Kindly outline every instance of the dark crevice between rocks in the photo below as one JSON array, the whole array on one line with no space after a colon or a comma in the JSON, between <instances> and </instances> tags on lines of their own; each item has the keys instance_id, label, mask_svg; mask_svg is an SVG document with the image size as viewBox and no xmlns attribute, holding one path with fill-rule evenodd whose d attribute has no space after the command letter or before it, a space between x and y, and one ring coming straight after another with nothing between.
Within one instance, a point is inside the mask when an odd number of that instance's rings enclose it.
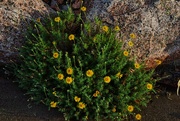
<instances>
[{"instance_id":1,"label":"dark crevice between rocks","mask_svg":"<svg viewBox=\"0 0 180 121\"><path fill-rule=\"evenodd\" d=\"M86 6L88 11L90 7L91 7L92 3L93 0L83 0L85 1L81 0L43 0L43 2L47 3L50 7L56 11L68 10L67 9L67 7L70 6L74 12L74 13L78 14L82 11L80 10L81 6Z\"/></svg>"},{"instance_id":2,"label":"dark crevice between rocks","mask_svg":"<svg viewBox=\"0 0 180 121\"><path fill-rule=\"evenodd\" d=\"M157 68L156 66L154 77L157 78L161 79L157 81L157 85L158 84L169 87L171 88L171 87L176 89L177 87L177 83L179 79L180 81L180 63L179 65L180 60L175 60L177 61L173 61L172 63L163 64L163 62L161 66L160 64Z\"/></svg>"}]
</instances>

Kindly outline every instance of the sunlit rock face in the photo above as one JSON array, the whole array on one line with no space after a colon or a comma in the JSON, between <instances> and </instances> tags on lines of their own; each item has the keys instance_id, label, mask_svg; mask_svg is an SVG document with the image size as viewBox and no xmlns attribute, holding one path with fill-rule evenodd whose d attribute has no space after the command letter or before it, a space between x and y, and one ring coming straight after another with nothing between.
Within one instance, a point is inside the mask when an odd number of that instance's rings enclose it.
<instances>
[{"instance_id":1,"label":"sunlit rock face","mask_svg":"<svg viewBox=\"0 0 180 121\"><path fill-rule=\"evenodd\" d=\"M26 32L28 25L30 20L40 18L42 18L49 13L51 13L56 12L53 10L46 4L42 1L40 0L1 0L0 3L0 65L4 64L17 60L17 59L19 55L17 50L22 44L25 37L24 33Z\"/></svg>"},{"instance_id":2,"label":"sunlit rock face","mask_svg":"<svg viewBox=\"0 0 180 121\"><path fill-rule=\"evenodd\" d=\"M129 34L134 33L137 37L131 41L135 44L131 49L131 57L136 56L137 61L144 62L146 63L147 68L155 68L157 65L156 60L160 60L164 63L175 62L179 63L180 57L180 7L180 1L176 0L163 1L161 0L92 0L88 1L83 1L88 5L87 18L91 20L98 16L106 25L111 26L119 25L121 29L120 34L124 36L119 39L125 43L123 47L124 49L127 48L127 44L130 39ZM1 0L0 3L0 64L8 63L12 60L17 60L19 55L17 50L22 45L28 25L29 20L33 19L42 18L47 14L56 12L52 8L51 4L47 4L41 0L30 0L26 1L18 0ZM77 1L76 5L79 5Z\"/></svg>"},{"instance_id":3,"label":"sunlit rock face","mask_svg":"<svg viewBox=\"0 0 180 121\"><path fill-rule=\"evenodd\" d=\"M142 61L146 63L147 68L156 68L157 64L156 60L160 60L164 63L168 63L174 61L180 62L180 6L180 0L171 0L167 1L159 0L94 0L93 6L88 14L88 19L93 20L97 15L106 25L112 26L119 25L121 28L120 34L124 36L120 39L125 42L125 49L128 42L131 38L129 37L130 33L134 33L136 35L136 39L132 39L134 45L131 49L131 57L136 56L137 61Z\"/></svg>"}]
</instances>

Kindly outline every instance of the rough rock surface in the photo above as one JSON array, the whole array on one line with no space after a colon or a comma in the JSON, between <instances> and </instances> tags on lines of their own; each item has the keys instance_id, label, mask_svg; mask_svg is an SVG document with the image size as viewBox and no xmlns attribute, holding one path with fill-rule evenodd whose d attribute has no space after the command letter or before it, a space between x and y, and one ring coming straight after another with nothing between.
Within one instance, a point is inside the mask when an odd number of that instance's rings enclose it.
<instances>
[{"instance_id":1,"label":"rough rock surface","mask_svg":"<svg viewBox=\"0 0 180 121\"><path fill-rule=\"evenodd\" d=\"M92 7L88 13L88 18L93 19L96 15L103 20L105 24L112 25L118 25L122 28L120 34L124 34L122 39L126 44L129 40L129 33L136 33L136 38L132 40L134 45L131 49L131 55L137 57L137 61L145 61L148 68L153 68L157 66L155 59L160 60L164 62L175 62L180 65L180 15L180 0L91 0L87 4L92 3ZM43 18L43 15L47 14L50 12L56 12L41 0L30 0L26 1L18 0L1 0L0 3L0 65L9 62L15 58L15 60L18 56L17 50L21 45L22 41L24 37L23 33L26 31L28 24L28 20L32 19ZM128 46L125 44L125 48ZM84 2L87 3L87 1Z\"/></svg>"},{"instance_id":2,"label":"rough rock surface","mask_svg":"<svg viewBox=\"0 0 180 121\"><path fill-rule=\"evenodd\" d=\"M96 16L100 17L106 24L111 25L118 25L122 28L120 33L124 35L122 39L126 44L129 40L129 33L135 33L137 37L132 40L134 44L133 49L132 47L131 55L136 56L138 61L145 61L148 68L153 68L157 66L156 59L161 61L165 63L168 63L176 60L179 65L180 59L180 0L94 0L93 7L88 14L88 18L92 20Z\"/></svg>"},{"instance_id":3,"label":"rough rock surface","mask_svg":"<svg viewBox=\"0 0 180 121\"><path fill-rule=\"evenodd\" d=\"M25 36L22 34L26 31L28 24L29 20L34 19L41 18L51 12L55 12L46 4L41 0L1 0L0 3L0 65L7 63L14 59L18 57L17 48L19 48L20 47Z\"/></svg>"},{"instance_id":4,"label":"rough rock surface","mask_svg":"<svg viewBox=\"0 0 180 121\"><path fill-rule=\"evenodd\" d=\"M68 10L67 9L66 1L70 1L68 0L0 0L0 66L9 63L11 63L13 59L13 61L17 61L17 59L19 56L18 49L22 44L23 40L25 36L24 34L26 31L29 23L32 19L36 20L37 18L41 18L41 19L50 13L56 13L56 11L64 10ZM80 13L80 6L82 2L81 0L74 0L70 3L73 10L76 14ZM85 6L90 7L92 0L88 0L83 2L83 5L87 5Z\"/></svg>"}]
</instances>

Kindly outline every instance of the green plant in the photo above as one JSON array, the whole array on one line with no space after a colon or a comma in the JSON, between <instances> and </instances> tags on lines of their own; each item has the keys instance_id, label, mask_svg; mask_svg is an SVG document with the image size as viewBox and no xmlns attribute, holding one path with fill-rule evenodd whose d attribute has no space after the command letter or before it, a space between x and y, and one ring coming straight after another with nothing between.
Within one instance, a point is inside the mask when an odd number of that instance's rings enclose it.
<instances>
[{"instance_id":1,"label":"green plant","mask_svg":"<svg viewBox=\"0 0 180 121\"><path fill-rule=\"evenodd\" d=\"M15 71L20 87L26 90L31 97L32 100L43 103L51 108L58 108L59 111L63 113L66 120L83 120L92 119L99 120L104 119L121 120L130 115L135 115L135 112L140 110L141 106L146 106L150 98L150 93L153 89L154 82L151 77L154 71L148 71L144 70L144 66L129 58L130 50L122 50L122 42L117 40L116 34L121 29L117 26L113 29L103 24L100 20L96 19L94 23L88 21L84 22L81 17L81 15L74 15L70 9L59 13L54 17L49 17L43 21L39 19L33 23L28 32L26 41L24 45L20 50L22 60L21 64L16 66ZM77 33L71 30L72 27L79 28ZM133 45L132 41L130 41L128 46L132 47ZM131 34L132 39L135 38L135 34ZM136 117L140 118L139 113Z\"/></svg>"}]
</instances>

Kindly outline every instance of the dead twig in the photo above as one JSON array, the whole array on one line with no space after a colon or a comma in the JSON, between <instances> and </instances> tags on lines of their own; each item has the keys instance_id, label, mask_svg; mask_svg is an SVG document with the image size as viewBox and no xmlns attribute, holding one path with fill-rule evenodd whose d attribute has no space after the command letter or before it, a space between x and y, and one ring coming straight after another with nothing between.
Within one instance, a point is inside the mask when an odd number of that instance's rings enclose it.
<instances>
[{"instance_id":1,"label":"dead twig","mask_svg":"<svg viewBox=\"0 0 180 121\"><path fill-rule=\"evenodd\" d=\"M179 92L180 84L180 79L177 84L177 96L179 96Z\"/></svg>"}]
</instances>

